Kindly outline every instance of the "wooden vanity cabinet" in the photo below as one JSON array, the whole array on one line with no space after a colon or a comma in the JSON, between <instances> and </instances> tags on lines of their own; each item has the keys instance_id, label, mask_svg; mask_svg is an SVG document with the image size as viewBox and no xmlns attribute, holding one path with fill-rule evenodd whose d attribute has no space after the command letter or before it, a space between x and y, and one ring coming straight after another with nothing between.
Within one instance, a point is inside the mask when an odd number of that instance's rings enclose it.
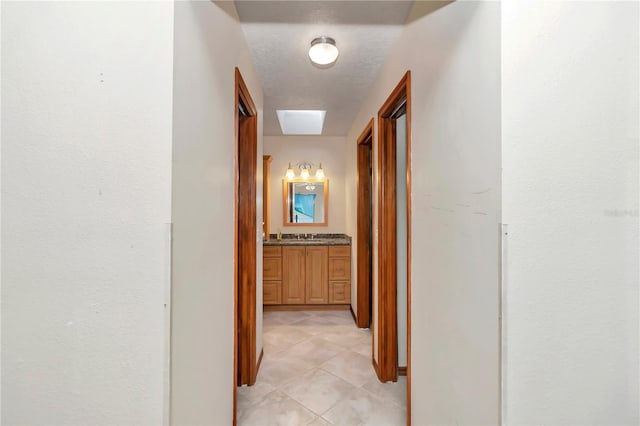
<instances>
[{"instance_id":1,"label":"wooden vanity cabinet","mask_svg":"<svg viewBox=\"0 0 640 426\"><path fill-rule=\"evenodd\" d=\"M328 301L328 276L327 272L328 262L328 246L308 246L306 249L306 271L305 304L326 304Z\"/></svg>"},{"instance_id":2,"label":"wooden vanity cabinet","mask_svg":"<svg viewBox=\"0 0 640 426\"><path fill-rule=\"evenodd\" d=\"M306 270L306 247L302 246L282 246L283 256L283 304L305 304Z\"/></svg>"},{"instance_id":3,"label":"wooden vanity cabinet","mask_svg":"<svg viewBox=\"0 0 640 426\"><path fill-rule=\"evenodd\" d=\"M327 246L286 246L282 248L283 252L283 304L326 304L328 301L328 281L327 276L328 254L328 250Z\"/></svg>"},{"instance_id":4,"label":"wooden vanity cabinet","mask_svg":"<svg viewBox=\"0 0 640 426\"><path fill-rule=\"evenodd\" d=\"M270 305L282 304L282 248L274 246L263 246L263 304Z\"/></svg>"},{"instance_id":5,"label":"wooden vanity cabinet","mask_svg":"<svg viewBox=\"0 0 640 426\"><path fill-rule=\"evenodd\" d=\"M328 304L346 304L350 303L351 289L350 281L351 265L351 246L329 246L328 277L329 277L328 288Z\"/></svg>"},{"instance_id":6,"label":"wooden vanity cabinet","mask_svg":"<svg viewBox=\"0 0 640 426\"><path fill-rule=\"evenodd\" d=\"M263 271L263 304L268 305L341 304L350 304L350 251L350 246L285 245L283 246L264 246Z\"/></svg>"}]
</instances>

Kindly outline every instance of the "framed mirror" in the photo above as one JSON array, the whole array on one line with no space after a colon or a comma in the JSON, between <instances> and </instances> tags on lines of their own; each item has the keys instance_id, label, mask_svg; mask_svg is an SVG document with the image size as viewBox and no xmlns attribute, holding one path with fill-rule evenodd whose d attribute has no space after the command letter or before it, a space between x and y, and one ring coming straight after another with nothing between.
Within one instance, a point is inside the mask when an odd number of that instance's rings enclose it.
<instances>
[{"instance_id":1,"label":"framed mirror","mask_svg":"<svg viewBox=\"0 0 640 426\"><path fill-rule=\"evenodd\" d=\"M283 180L283 226L327 226L328 222L328 179L312 179L301 179Z\"/></svg>"}]
</instances>

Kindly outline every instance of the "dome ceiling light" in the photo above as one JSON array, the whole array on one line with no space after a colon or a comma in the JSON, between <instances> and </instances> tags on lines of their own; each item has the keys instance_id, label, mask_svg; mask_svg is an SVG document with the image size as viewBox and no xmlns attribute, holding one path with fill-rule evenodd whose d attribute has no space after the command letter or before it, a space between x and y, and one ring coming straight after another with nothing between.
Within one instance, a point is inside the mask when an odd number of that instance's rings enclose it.
<instances>
[{"instance_id":1,"label":"dome ceiling light","mask_svg":"<svg viewBox=\"0 0 640 426\"><path fill-rule=\"evenodd\" d=\"M326 36L321 36L311 40L311 46L309 50L309 57L312 62L318 65L324 66L328 66L334 63L337 59L339 52L334 39Z\"/></svg>"}]
</instances>

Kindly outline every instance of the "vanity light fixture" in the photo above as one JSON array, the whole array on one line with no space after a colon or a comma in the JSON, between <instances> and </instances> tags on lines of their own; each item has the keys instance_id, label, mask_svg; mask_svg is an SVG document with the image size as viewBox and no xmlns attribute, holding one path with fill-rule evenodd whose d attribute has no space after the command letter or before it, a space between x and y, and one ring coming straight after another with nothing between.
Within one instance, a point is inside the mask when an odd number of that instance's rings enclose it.
<instances>
[{"instance_id":1,"label":"vanity light fixture","mask_svg":"<svg viewBox=\"0 0 640 426\"><path fill-rule=\"evenodd\" d=\"M290 180L294 178L295 176L294 169L293 171L292 167L290 162L287 170L286 173L286 178Z\"/></svg>"},{"instance_id":2,"label":"vanity light fixture","mask_svg":"<svg viewBox=\"0 0 640 426\"><path fill-rule=\"evenodd\" d=\"M303 168L301 171L300 176L303 179L308 179L309 177L309 170L307 168Z\"/></svg>"},{"instance_id":3,"label":"vanity light fixture","mask_svg":"<svg viewBox=\"0 0 640 426\"><path fill-rule=\"evenodd\" d=\"M311 177L310 170L314 167L313 163L308 162L304 161L305 162L296 163L297 168L300 169L300 179L306 180ZM286 179L291 180L295 179L296 175L293 168L290 162L285 174ZM313 177L320 180L325 178L324 171L322 167L322 162L319 167L316 171Z\"/></svg>"},{"instance_id":4,"label":"vanity light fixture","mask_svg":"<svg viewBox=\"0 0 640 426\"><path fill-rule=\"evenodd\" d=\"M308 55L311 61L317 65L326 66L333 64L337 60L339 53L335 40L333 38L325 36L321 36L312 40Z\"/></svg>"}]
</instances>

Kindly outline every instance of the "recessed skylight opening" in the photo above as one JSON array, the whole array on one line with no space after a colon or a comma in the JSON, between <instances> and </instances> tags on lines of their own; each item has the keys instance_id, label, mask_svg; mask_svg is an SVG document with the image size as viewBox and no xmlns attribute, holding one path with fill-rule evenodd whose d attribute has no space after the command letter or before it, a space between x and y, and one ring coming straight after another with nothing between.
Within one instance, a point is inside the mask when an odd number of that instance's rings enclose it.
<instances>
[{"instance_id":1,"label":"recessed skylight opening","mask_svg":"<svg viewBox=\"0 0 640 426\"><path fill-rule=\"evenodd\" d=\"M276 110L281 129L284 135L321 135L325 118L326 112L325 110Z\"/></svg>"}]
</instances>

